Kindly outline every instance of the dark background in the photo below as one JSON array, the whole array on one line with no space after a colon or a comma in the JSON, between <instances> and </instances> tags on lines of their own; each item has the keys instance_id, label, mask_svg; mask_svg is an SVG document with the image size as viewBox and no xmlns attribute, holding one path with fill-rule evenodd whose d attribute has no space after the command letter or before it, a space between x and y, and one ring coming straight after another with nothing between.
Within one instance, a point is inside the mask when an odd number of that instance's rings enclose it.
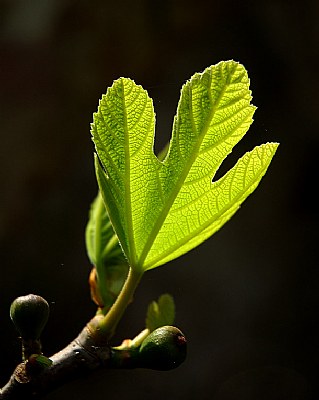
<instances>
[{"instance_id":1,"label":"dark background","mask_svg":"<svg viewBox=\"0 0 319 400\"><path fill-rule=\"evenodd\" d=\"M95 312L90 300L87 282L90 266L85 252L84 233L89 205L97 190L93 167L93 150L89 128L101 94L120 76L130 77L147 89L154 102L157 118L157 149L169 138L181 86L194 73L222 60L234 59L244 64L248 70L255 104L258 108L251 130L229 158L229 166L246 151L263 142L278 140L281 144L266 176L255 193L247 200L239 212L218 234L190 253L164 267L147 273L118 331L116 343L126 336L133 337L143 326L147 303L164 292L172 292L176 301L178 325L188 337L189 349L187 361L177 370L165 373L145 370L125 371L102 371L90 378L66 386L48 396L48 400L69 398L122 399L200 399L229 400L317 399L319 394L318 375L318 345L319 278L317 262L317 148L319 139L318 92L319 1L313 0L300 2L267 0L259 1L156 1L0 0L0 127L0 246L1 264L0 287L0 384L4 384L19 358L19 341L9 318L9 304L18 295L37 292L52 304L51 317L43 337L45 354L52 354L68 343Z\"/></svg>"}]
</instances>

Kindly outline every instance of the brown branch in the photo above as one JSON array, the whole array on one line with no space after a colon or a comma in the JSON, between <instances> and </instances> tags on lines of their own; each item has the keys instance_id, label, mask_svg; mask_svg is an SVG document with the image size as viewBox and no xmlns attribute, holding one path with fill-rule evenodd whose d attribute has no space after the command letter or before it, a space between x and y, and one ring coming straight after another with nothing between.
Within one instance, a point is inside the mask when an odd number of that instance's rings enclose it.
<instances>
[{"instance_id":1,"label":"brown branch","mask_svg":"<svg viewBox=\"0 0 319 400\"><path fill-rule=\"evenodd\" d=\"M122 369L143 368L162 370L168 370L178 367L186 358L186 338L178 328L171 326L163 326L156 329L144 337L141 345L133 345L134 340L125 340L122 345L112 349L108 343L108 338L101 327L101 321L105 318L100 315L96 315L73 341L62 350L50 357L51 364L44 362L49 360L45 358L41 362L37 362L38 358L36 354L31 354L26 361L18 365L6 385L0 391L0 400L15 400L19 399L30 400L40 399L45 395L68 382L88 375L92 372L104 368L118 368ZM137 336L141 339L141 335Z\"/></svg>"},{"instance_id":2,"label":"brown branch","mask_svg":"<svg viewBox=\"0 0 319 400\"><path fill-rule=\"evenodd\" d=\"M22 363L18 365L7 384L0 390L0 400L7 400L23 398L24 399L39 399L44 395L52 391L65 383L77 378L88 375L95 370L108 367L110 363L110 355L111 351L109 345L102 345L98 346L90 333L89 329L85 327L76 339L63 349L51 357L52 362L51 366L41 370L34 368L28 368L28 363Z\"/></svg>"}]
</instances>

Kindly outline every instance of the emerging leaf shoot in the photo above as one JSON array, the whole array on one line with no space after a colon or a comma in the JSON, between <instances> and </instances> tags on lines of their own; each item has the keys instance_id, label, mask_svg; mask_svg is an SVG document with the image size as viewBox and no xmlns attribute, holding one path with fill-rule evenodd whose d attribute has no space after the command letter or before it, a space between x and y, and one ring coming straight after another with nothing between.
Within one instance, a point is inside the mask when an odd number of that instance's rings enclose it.
<instances>
[{"instance_id":1,"label":"emerging leaf shoot","mask_svg":"<svg viewBox=\"0 0 319 400\"><path fill-rule=\"evenodd\" d=\"M168 294L162 294L156 303L156 301L151 302L148 307L146 319L146 328L151 332L160 327L167 325L173 325L175 317L175 307L174 300L172 296Z\"/></svg>"},{"instance_id":2,"label":"emerging leaf shoot","mask_svg":"<svg viewBox=\"0 0 319 400\"><path fill-rule=\"evenodd\" d=\"M113 229L100 193L99 193L91 206L89 220L86 229L86 245L89 258L92 264L95 268L91 274L92 279L96 279L98 282L91 282L91 294L95 301L106 311L115 301L120 291L127 276L128 270L128 264L120 247L118 239Z\"/></svg>"},{"instance_id":3,"label":"emerging leaf shoot","mask_svg":"<svg viewBox=\"0 0 319 400\"><path fill-rule=\"evenodd\" d=\"M233 61L226 61L207 68L203 73L197 73L183 86L173 126L173 131L167 155L161 162L153 152L155 119L152 101L145 90L129 79L123 78L117 79L100 101L92 126L92 134L96 150L96 170L99 186L111 221L130 266L140 272L159 266L189 251L211 236L225 224L257 186L265 173L277 149L278 143L269 143L261 145L248 152L218 181L212 180L223 161L249 129L255 109L250 103L251 95L247 73L243 66Z\"/></svg>"}]
</instances>

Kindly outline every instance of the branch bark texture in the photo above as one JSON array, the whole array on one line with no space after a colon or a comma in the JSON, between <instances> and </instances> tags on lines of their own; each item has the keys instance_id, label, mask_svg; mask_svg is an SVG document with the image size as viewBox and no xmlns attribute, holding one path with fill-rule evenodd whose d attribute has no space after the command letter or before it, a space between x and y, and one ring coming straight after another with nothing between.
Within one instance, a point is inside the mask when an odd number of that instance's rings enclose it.
<instances>
[{"instance_id":1,"label":"branch bark texture","mask_svg":"<svg viewBox=\"0 0 319 400\"><path fill-rule=\"evenodd\" d=\"M65 383L77 378L83 377L100 368L105 368L109 366L111 351L109 345L97 345L88 328L86 326L79 335L70 344L50 358L53 361L51 366L41 370L33 368L28 368L28 363L22 363L18 365L8 382L0 391L0 400L23 399L40 399L43 395L47 394Z\"/></svg>"}]
</instances>

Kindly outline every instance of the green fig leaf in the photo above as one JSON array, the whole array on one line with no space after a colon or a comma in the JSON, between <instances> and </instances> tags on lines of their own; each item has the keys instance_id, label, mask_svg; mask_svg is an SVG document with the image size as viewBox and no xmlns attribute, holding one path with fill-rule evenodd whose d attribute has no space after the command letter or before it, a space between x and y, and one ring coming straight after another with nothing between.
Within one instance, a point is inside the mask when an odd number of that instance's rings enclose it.
<instances>
[{"instance_id":1,"label":"green fig leaf","mask_svg":"<svg viewBox=\"0 0 319 400\"><path fill-rule=\"evenodd\" d=\"M255 190L266 171L278 147L278 143L269 143L258 146L240 158L233 168L217 181L212 180L223 161L249 129L255 109L251 102L248 76L244 67L232 60L208 67L203 73L197 73L183 86L173 126L173 131L167 154L162 162L153 152L154 140L155 116L152 101L144 89L127 78L118 78L101 99L92 126L92 135L96 150L95 164L98 183L111 221L130 266L137 271L143 272L161 265L186 253L207 239L222 227L239 208L245 199Z\"/></svg>"}]
</instances>

